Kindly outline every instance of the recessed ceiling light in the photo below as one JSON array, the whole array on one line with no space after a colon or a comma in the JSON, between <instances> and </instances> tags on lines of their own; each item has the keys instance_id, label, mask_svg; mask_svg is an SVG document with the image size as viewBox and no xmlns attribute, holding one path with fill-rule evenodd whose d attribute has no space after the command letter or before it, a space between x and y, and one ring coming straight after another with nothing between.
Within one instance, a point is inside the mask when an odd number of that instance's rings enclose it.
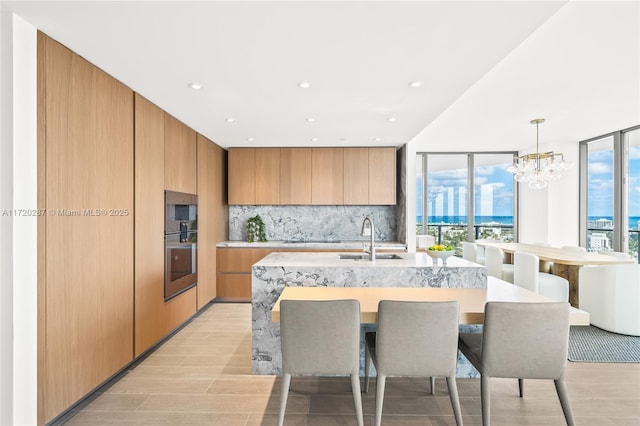
<instances>
[{"instance_id":1,"label":"recessed ceiling light","mask_svg":"<svg viewBox=\"0 0 640 426\"><path fill-rule=\"evenodd\" d=\"M395 122L397 119L394 117L390 117L386 119L388 120L387 121L391 122Z\"/></svg>"},{"instance_id":2,"label":"recessed ceiling light","mask_svg":"<svg viewBox=\"0 0 640 426\"><path fill-rule=\"evenodd\" d=\"M300 88L304 88L305 89L311 87L311 85L310 83L306 81L303 81L298 84L298 85Z\"/></svg>"},{"instance_id":3,"label":"recessed ceiling light","mask_svg":"<svg viewBox=\"0 0 640 426\"><path fill-rule=\"evenodd\" d=\"M229 123L232 123L236 120L233 118L225 118L225 121Z\"/></svg>"},{"instance_id":4,"label":"recessed ceiling light","mask_svg":"<svg viewBox=\"0 0 640 426\"><path fill-rule=\"evenodd\" d=\"M316 120L315 118L311 117L305 119L307 120L305 121L310 122L315 122Z\"/></svg>"},{"instance_id":5,"label":"recessed ceiling light","mask_svg":"<svg viewBox=\"0 0 640 426\"><path fill-rule=\"evenodd\" d=\"M204 87L200 84L196 83L190 83L188 86L193 89L196 90L200 90Z\"/></svg>"},{"instance_id":6,"label":"recessed ceiling light","mask_svg":"<svg viewBox=\"0 0 640 426\"><path fill-rule=\"evenodd\" d=\"M318 138L311 138L310 141L313 142L317 142L318 140Z\"/></svg>"},{"instance_id":7,"label":"recessed ceiling light","mask_svg":"<svg viewBox=\"0 0 640 426\"><path fill-rule=\"evenodd\" d=\"M346 138L342 137L338 139L343 142L347 140Z\"/></svg>"},{"instance_id":8,"label":"recessed ceiling light","mask_svg":"<svg viewBox=\"0 0 640 426\"><path fill-rule=\"evenodd\" d=\"M254 140L254 138L247 138L246 140L249 142L253 142Z\"/></svg>"},{"instance_id":9,"label":"recessed ceiling light","mask_svg":"<svg viewBox=\"0 0 640 426\"><path fill-rule=\"evenodd\" d=\"M373 140L376 142L378 142L382 141L382 138L374 138Z\"/></svg>"},{"instance_id":10,"label":"recessed ceiling light","mask_svg":"<svg viewBox=\"0 0 640 426\"><path fill-rule=\"evenodd\" d=\"M413 88L417 88L421 87L424 83L421 81L413 81L408 84L408 86Z\"/></svg>"}]
</instances>

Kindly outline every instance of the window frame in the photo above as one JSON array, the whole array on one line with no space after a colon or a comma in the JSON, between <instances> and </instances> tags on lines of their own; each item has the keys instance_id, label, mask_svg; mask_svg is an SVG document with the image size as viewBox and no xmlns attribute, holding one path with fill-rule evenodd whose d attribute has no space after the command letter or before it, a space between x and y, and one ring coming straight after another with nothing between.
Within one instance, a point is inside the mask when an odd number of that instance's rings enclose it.
<instances>
[{"instance_id":1,"label":"window frame","mask_svg":"<svg viewBox=\"0 0 640 426\"><path fill-rule=\"evenodd\" d=\"M475 242L475 189L474 185L475 171L475 155L512 155L514 162L518 155L518 151L482 151L446 152L421 151L416 153L416 157L422 157L422 230L422 235L427 235L427 216L427 202L426 189L427 191L428 159L428 155L466 155L467 159L467 204L468 208L467 241L471 242ZM519 238L519 216L518 211L519 201L519 186L514 178L513 183L513 228L514 242L518 242Z\"/></svg>"},{"instance_id":2,"label":"window frame","mask_svg":"<svg viewBox=\"0 0 640 426\"><path fill-rule=\"evenodd\" d=\"M579 146L579 242L580 246L587 248L588 242L588 144L610 137L613 138L613 239L612 250L620 252L629 253L628 206L627 196L628 192L628 173L629 147L625 137L626 133L640 129L640 124L627 128L580 141Z\"/></svg>"}]
</instances>

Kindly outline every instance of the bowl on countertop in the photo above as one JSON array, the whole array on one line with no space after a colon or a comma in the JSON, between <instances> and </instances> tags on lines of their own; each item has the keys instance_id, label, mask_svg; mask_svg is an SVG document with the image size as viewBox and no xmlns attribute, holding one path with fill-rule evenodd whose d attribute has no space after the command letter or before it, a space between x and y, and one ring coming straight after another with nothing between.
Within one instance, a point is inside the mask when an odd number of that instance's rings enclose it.
<instances>
[{"instance_id":1,"label":"bowl on countertop","mask_svg":"<svg viewBox=\"0 0 640 426\"><path fill-rule=\"evenodd\" d=\"M438 262L437 258L438 259L442 259L443 264L445 265L447 264L447 260L450 256L454 255L455 251L453 250L446 251L446 250L441 251L425 249L426 253L433 259L434 259L434 264Z\"/></svg>"}]
</instances>

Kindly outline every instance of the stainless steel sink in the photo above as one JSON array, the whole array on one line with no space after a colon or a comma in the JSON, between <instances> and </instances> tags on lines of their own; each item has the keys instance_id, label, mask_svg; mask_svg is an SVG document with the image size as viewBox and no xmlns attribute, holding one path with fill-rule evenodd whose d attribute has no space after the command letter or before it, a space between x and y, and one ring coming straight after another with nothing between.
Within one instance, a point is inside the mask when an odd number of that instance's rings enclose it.
<instances>
[{"instance_id":1,"label":"stainless steel sink","mask_svg":"<svg viewBox=\"0 0 640 426\"><path fill-rule=\"evenodd\" d=\"M363 253L359 254L339 254L339 259L352 260L369 260L369 254ZM387 254L376 254L376 259L382 260L403 259L399 255L392 253Z\"/></svg>"}]
</instances>

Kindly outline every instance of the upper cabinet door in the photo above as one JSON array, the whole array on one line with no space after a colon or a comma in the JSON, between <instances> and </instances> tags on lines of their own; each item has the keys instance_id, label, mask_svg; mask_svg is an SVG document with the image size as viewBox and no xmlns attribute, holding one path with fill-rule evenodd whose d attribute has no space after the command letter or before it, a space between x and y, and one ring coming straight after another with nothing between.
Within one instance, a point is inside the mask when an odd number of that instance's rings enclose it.
<instances>
[{"instance_id":1,"label":"upper cabinet door","mask_svg":"<svg viewBox=\"0 0 640 426\"><path fill-rule=\"evenodd\" d=\"M343 148L312 148L312 169L311 188L312 204L321 205L342 205L344 202L344 181L343 177L344 171L344 152Z\"/></svg>"},{"instance_id":2,"label":"upper cabinet door","mask_svg":"<svg viewBox=\"0 0 640 426\"><path fill-rule=\"evenodd\" d=\"M165 189L175 191L195 194L197 190L196 167L196 154L197 150L196 139L196 132L165 112L164 125L165 133L164 137L165 159Z\"/></svg>"},{"instance_id":3,"label":"upper cabinet door","mask_svg":"<svg viewBox=\"0 0 640 426\"><path fill-rule=\"evenodd\" d=\"M280 203L280 174L281 148L255 148L255 204L264 205L276 205Z\"/></svg>"},{"instance_id":4,"label":"upper cabinet door","mask_svg":"<svg viewBox=\"0 0 640 426\"><path fill-rule=\"evenodd\" d=\"M252 148L230 148L228 151L228 204L233 205L252 205L256 204L255 167L255 156L256 149Z\"/></svg>"},{"instance_id":5,"label":"upper cabinet door","mask_svg":"<svg viewBox=\"0 0 640 426\"><path fill-rule=\"evenodd\" d=\"M374 205L396 205L396 151L395 147L381 147L379 148L369 148L369 204Z\"/></svg>"},{"instance_id":6,"label":"upper cabinet door","mask_svg":"<svg viewBox=\"0 0 640 426\"><path fill-rule=\"evenodd\" d=\"M369 148L344 148L344 205L364 205L369 204Z\"/></svg>"},{"instance_id":7,"label":"upper cabinet door","mask_svg":"<svg viewBox=\"0 0 640 426\"><path fill-rule=\"evenodd\" d=\"M280 187L280 204L298 205L311 204L311 175L312 153L311 148L281 148Z\"/></svg>"}]
</instances>

